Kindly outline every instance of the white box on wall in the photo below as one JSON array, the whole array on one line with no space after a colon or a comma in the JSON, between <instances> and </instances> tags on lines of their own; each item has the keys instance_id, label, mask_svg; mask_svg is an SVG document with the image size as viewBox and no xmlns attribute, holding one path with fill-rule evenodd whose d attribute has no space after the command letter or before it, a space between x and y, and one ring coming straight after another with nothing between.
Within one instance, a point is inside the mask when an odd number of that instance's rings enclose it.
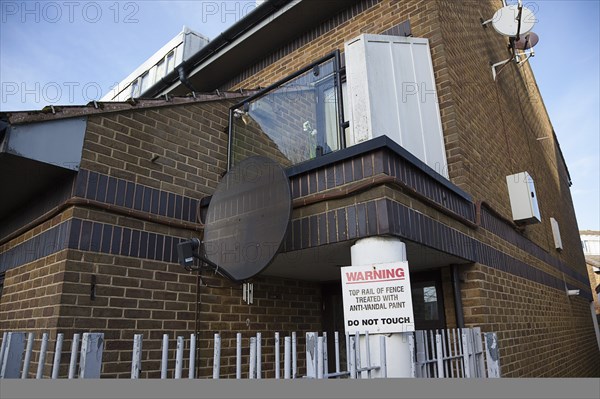
<instances>
[{"instance_id":1,"label":"white box on wall","mask_svg":"<svg viewBox=\"0 0 600 399\"><path fill-rule=\"evenodd\" d=\"M513 219L518 224L531 224L541 222L541 218L533 178L526 172L523 172L511 175L506 177Z\"/></svg>"},{"instance_id":2,"label":"white box on wall","mask_svg":"<svg viewBox=\"0 0 600 399\"><path fill-rule=\"evenodd\" d=\"M550 219L553 236L555 245L556 250L562 250L563 246L560 232L559 225L555 218L551 217Z\"/></svg>"},{"instance_id":3,"label":"white box on wall","mask_svg":"<svg viewBox=\"0 0 600 399\"><path fill-rule=\"evenodd\" d=\"M350 117L350 135L347 145L353 145L380 136L385 135L403 147L441 175L448 178L447 163L430 49L428 39L422 38L367 34L363 34L345 43L345 52L347 87L347 100L349 110L345 110Z\"/></svg>"}]
</instances>

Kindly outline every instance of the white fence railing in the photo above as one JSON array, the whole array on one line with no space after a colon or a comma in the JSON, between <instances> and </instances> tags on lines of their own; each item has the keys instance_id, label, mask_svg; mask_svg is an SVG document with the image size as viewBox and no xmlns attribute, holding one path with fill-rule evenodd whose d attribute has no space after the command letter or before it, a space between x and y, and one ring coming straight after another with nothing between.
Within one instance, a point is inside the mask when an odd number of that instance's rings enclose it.
<instances>
[{"instance_id":1,"label":"white fence railing","mask_svg":"<svg viewBox=\"0 0 600 399\"><path fill-rule=\"evenodd\" d=\"M293 332L283 337L276 331L273 342L272 360L265 363L267 356L263 355L263 336L260 332L248 338L248 347L243 346L242 333L237 333L235 343L235 378L264 379L263 364L267 364L276 379L312 378L316 379L337 378L358 378L387 377L388 358L394 359L386 350L386 336L379 335L378 343L379 363L374 365L369 344L377 341L370 338L368 333L342 336L336 332L330 337L325 333L307 332L303 354L299 357L297 333ZM418 331L408 335L412 359L412 376L419 378L480 378L500 376L496 333L481 333L479 328L428 331ZM34 333L28 333L26 341L24 332L4 332L0 355L0 378L29 378L29 371L34 344ZM77 366L79 364L78 378L100 378L104 340L104 333L84 333L79 351L80 334L74 334L67 378L75 378ZM195 379L197 337L192 333L187 344L184 336L176 336L175 367L171 374L173 379L181 379L184 375L184 364L187 364L187 378ZM140 378L143 367L143 334L135 334L132 342L131 379ZM221 379L222 338L217 332L213 339L212 379ZM43 378L49 342L49 334L43 333L39 347L36 378ZM64 335L59 333L54 341L54 353L50 378L59 378L60 362ZM161 351L160 378L168 379L169 334L163 334ZM299 360L305 360L305 375L299 376ZM334 353L328 353L328 340L332 338ZM345 361L341 356L345 346ZM329 370L330 358L334 368ZM482 342L482 337L485 341L485 351Z\"/></svg>"}]
</instances>

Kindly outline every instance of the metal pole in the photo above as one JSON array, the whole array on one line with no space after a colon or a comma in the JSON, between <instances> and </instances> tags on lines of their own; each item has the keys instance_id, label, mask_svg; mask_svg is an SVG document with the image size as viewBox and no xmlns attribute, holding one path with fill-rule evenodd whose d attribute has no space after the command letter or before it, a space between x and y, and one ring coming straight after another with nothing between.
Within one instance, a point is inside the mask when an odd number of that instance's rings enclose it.
<instances>
[{"instance_id":1,"label":"metal pole","mask_svg":"<svg viewBox=\"0 0 600 399\"><path fill-rule=\"evenodd\" d=\"M6 330L3 334L2 343L0 349L0 371L2 368L4 359L4 355L7 344L7 341L8 333Z\"/></svg>"},{"instance_id":2,"label":"metal pole","mask_svg":"<svg viewBox=\"0 0 600 399\"><path fill-rule=\"evenodd\" d=\"M190 379L194 379L195 377L195 371L196 349L196 335L194 334L190 334L190 347L189 354L190 352L189 369L189 373L188 378Z\"/></svg>"},{"instance_id":3,"label":"metal pole","mask_svg":"<svg viewBox=\"0 0 600 399\"><path fill-rule=\"evenodd\" d=\"M317 379L323 379L324 368L323 367L324 360L323 347L323 336L318 336L317 339L316 355L315 357L317 361L317 366L316 375Z\"/></svg>"},{"instance_id":4,"label":"metal pole","mask_svg":"<svg viewBox=\"0 0 600 399\"><path fill-rule=\"evenodd\" d=\"M34 337L34 333L30 332L28 335L27 345L26 349L25 358L23 366L21 378L23 379L27 379L28 377L29 370L32 351L33 347ZM0 362L1 364L1 359Z\"/></svg>"},{"instance_id":5,"label":"metal pole","mask_svg":"<svg viewBox=\"0 0 600 399\"><path fill-rule=\"evenodd\" d=\"M261 368L262 352L261 348L262 342L261 344L262 338L262 334L258 331L256 338L256 377L257 379L261 379L262 367Z\"/></svg>"},{"instance_id":6,"label":"metal pole","mask_svg":"<svg viewBox=\"0 0 600 399\"><path fill-rule=\"evenodd\" d=\"M167 377L167 372L168 350L168 342L169 338L168 334L164 334L163 337L162 348L161 369L161 379L166 379Z\"/></svg>"},{"instance_id":7,"label":"metal pole","mask_svg":"<svg viewBox=\"0 0 600 399\"><path fill-rule=\"evenodd\" d=\"M380 335L379 339L380 343L379 348L380 346L380 370L381 378L387 378L387 369L386 348L386 340L384 335Z\"/></svg>"},{"instance_id":8,"label":"metal pole","mask_svg":"<svg viewBox=\"0 0 600 399\"><path fill-rule=\"evenodd\" d=\"M68 379L72 379L75 378L78 353L79 348L80 334L76 333L77 334L74 334L72 343L71 348L71 355L69 367Z\"/></svg>"},{"instance_id":9,"label":"metal pole","mask_svg":"<svg viewBox=\"0 0 600 399\"><path fill-rule=\"evenodd\" d=\"M181 379L182 375L183 363L184 341L184 337L182 336L177 336L176 356L175 373L174 378L177 379Z\"/></svg>"},{"instance_id":10,"label":"metal pole","mask_svg":"<svg viewBox=\"0 0 600 399\"><path fill-rule=\"evenodd\" d=\"M237 332L236 337L236 379L241 379L242 369L241 364L242 366L242 334Z\"/></svg>"},{"instance_id":11,"label":"metal pole","mask_svg":"<svg viewBox=\"0 0 600 399\"><path fill-rule=\"evenodd\" d=\"M221 343L221 339L219 334L215 332L214 337L214 344L213 367L213 379L219 379L220 375L220 363Z\"/></svg>"},{"instance_id":12,"label":"metal pole","mask_svg":"<svg viewBox=\"0 0 600 399\"><path fill-rule=\"evenodd\" d=\"M292 332L292 379L296 379L297 375L297 339L296 332Z\"/></svg>"},{"instance_id":13,"label":"metal pole","mask_svg":"<svg viewBox=\"0 0 600 399\"><path fill-rule=\"evenodd\" d=\"M323 331L323 372L324 374L328 374L329 370L328 369L328 357L327 338L327 333Z\"/></svg>"},{"instance_id":14,"label":"metal pole","mask_svg":"<svg viewBox=\"0 0 600 399\"><path fill-rule=\"evenodd\" d=\"M52 371L51 378L53 379L57 379L59 375L60 362L61 358L62 348L64 338L64 334L63 333L59 333L56 340L54 358Z\"/></svg>"},{"instance_id":15,"label":"metal pole","mask_svg":"<svg viewBox=\"0 0 600 399\"><path fill-rule=\"evenodd\" d=\"M371 361L370 350L369 335L368 330L365 334L365 348L367 360L367 369L368 367L367 374L368 378L371 379L372 372L371 371Z\"/></svg>"},{"instance_id":16,"label":"metal pole","mask_svg":"<svg viewBox=\"0 0 600 399\"><path fill-rule=\"evenodd\" d=\"M335 367L335 371L336 373L340 373L340 363L339 336L339 332L336 331L334 334L335 357L336 366Z\"/></svg>"},{"instance_id":17,"label":"metal pole","mask_svg":"<svg viewBox=\"0 0 600 399\"><path fill-rule=\"evenodd\" d=\"M290 379L291 375L290 361L291 349L291 339L289 336L285 336L287 337L284 337L284 379Z\"/></svg>"},{"instance_id":18,"label":"metal pole","mask_svg":"<svg viewBox=\"0 0 600 399\"><path fill-rule=\"evenodd\" d=\"M352 379L356 379L357 377L356 366L356 340L355 336L347 335L349 346L348 344L349 350L348 362L349 364L350 378Z\"/></svg>"},{"instance_id":19,"label":"metal pole","mask_svg":"<svg viewBox=\"0 0 600 399\"><path fill-rule=\"evenodd\" d=\"M131 369L131 379L138 379L140 375L141 367L142 348L142 344L143 334L134 334L134 338Z\"/></svg>"},{"instance_id":20,"label":"metal pole","mask_svg":"<svg viewBox=\"0 0 600 399\"><path fill-rule=\"evenodd\" d=\"M40 379L43 378L43 370L45 362L48 342L48 333L43 333L41 345L39 358L36 376L36 379Z\"/></svg>"},{"instance_id":21,"label":"metal pole","mask_svg":"<svg viewBox=\"0 0 600 399\"><path fill-rule=\"evenodd\" d=\"M250 340L250 351L249 362L250 360L249 369L249 379L253 379L255 378L256 366L256 337L251 337Z\"/></svg>"},{"instance_id":22,"label":"metal pole","mask_svg":"<svg viewBox=\"0 0 600 399\"><path fill-rule=\"evenodd\" d=\"M360 335L358 331L355 334L355 359L356 366L355 364L356 370L357 370L361 368L361 363L360 342ZM357 375L356 378L362 378L362 372L357 371Z\"/></svg>"},{"instance_id":23,"label":"metal pole","mask_svg":"<svg viewBox=\"0 0 600 399\"><path fill-rule=\"evenodd\" d=\"M279 332L276 332L275 335L275 379L280 379L280 339Z\"/></svg>"},{"instance_id":24,"label":"metal pole","mask_svg":"<svg viewBox=\"0 0 600 399\"><path fill-rule=\"evenodd\" d=\"M346 369L349 373L351 370L351 344L350 337L348 332L345 332L346 352Z\"/></svg>"}]
</instances>

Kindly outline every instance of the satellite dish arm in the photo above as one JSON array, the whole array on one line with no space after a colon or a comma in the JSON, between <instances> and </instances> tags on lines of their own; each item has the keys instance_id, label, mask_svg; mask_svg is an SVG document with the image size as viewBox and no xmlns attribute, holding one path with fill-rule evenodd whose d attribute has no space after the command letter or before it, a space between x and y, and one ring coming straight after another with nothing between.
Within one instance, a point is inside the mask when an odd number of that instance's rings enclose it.
<instances>
[{"instance_id":1,"label":"satellite dish arm","mask_svg":"<svg viewBox=\"0 0 600 399\"><path fill-rule=\"evenodd\" d=\"M518 4L518 8L517 21L518 21L516 37L516 41L520 40L521 21L522 19L522 10L523 8L521 0L519 0Z\"/></svg>"}]
</instances>

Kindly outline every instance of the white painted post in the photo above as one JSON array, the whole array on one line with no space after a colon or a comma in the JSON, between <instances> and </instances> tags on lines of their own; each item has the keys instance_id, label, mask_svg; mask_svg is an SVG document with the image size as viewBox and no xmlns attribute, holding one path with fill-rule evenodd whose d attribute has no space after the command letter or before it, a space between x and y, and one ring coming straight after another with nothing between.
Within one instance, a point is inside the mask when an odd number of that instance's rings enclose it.
<instances>
[{"instance_id":1,"label":"white painted post","mask_svg":"<svg viewBox=\"0 0 600 399\"><path fill-rule=\"evenodd\" d=\"M368 379L371 379L372 375L371 366L371 355L369 334L367 330L365 333L365 350L367 361L367 369L368 367L367 375Z\"/></svg>"},{"instance_id":2,"label":"white painted post","mask_svg":"<svg viewBox=\"0 0 600 399\"><path fill-rule=\"evenodd\" d=\"M55 347L53 366L52 371L51 378L56 380L59 376L60 363L64 338L64 334L60 332L57 336Z\"/></svg>"},{"instance_id":3,"label":"white painted post","mask_svg":"<svg viewBox=\"0 0 600 399\"><path fill-rule=\"evenodd\" d=\"M297 337L296 332L292 332L292 379L296 379L297 377Z\"/></svg>"},{"instance_id":4,"label":"white painted post","mask_svg":"<svg viewBox=\"0 0 600 399\"><path fill-rule=\"evenodd\" d=\"M470 366L469 355L468 345L466 333L462 329L461 334L462 344L463 354L463 358L464 374L465 378L471 378Z\"/></svg>"},{"instance_id":5,"label":"white painted post","mask_svg":"<svg viewBox=\"0 0 600 399\"><path fill-rule=\"evenodd\" d=\"M195 371L196 349L196 335L194 334L190 334L190 350L189 367L188 378L190 379L194 379L195 377Z\"/></svg>"},{"instance_id":6,"label":"white painted post","mask_svg":"<svg viewBox=\"0 0 600 399\"><path fill-rule=\"evenodd\" d=\"M25 345L25 332L9 332L6 338L6 345L2 363L2 367L0 370L0 378L20 378L21 362L23 358L23 353Z\"/></svg>"},{"instance_id":7,"label":"white painted post","mask_svg":"<svg viewBox=\"0 0 600 399\"><path fill-rule=\"evenodd\" d=\"M280 379L280 339L279 332L276 332L275 335L275 379Z\"/></svg>"},{"instance_id":8,"label":"white painted post","mask_svg":"<svg viewBox=\"0 0 600 399\"><path fill-rule=\"evenodd\" d=\"M135 334L134 337L133 347L132 354L131 375L130 379L139 379L141 368L142 348L142 344L143 334Z\"/></svg>"},{"instance_id":9,"label":"white painted post","mask_svg":"<svg viewBox=\"0 0 600 399\"><path fill-rule=\"evenodd\" d=\"M74 334L72 343L71 348L71 353L70 362L69 366L68 379L72 379L75 378L77 362L79 348L80 334L76 333L77 334Z\"/></svg>"},{"instance_id":10,"label":"white painted post","mask_svg":"<svg viewBox=\"0 0 600 399\"><path fill-rule=\"evenodd\" d=\"M446 377L444 371L444 362L443 358L444 356L442 348L442 341L441 336L440 334L436 334L435 339L437 367L438 374L438 378L444 378Z\"/></svg>"},{"instance_id":11,"label":"white painted post","mask_svg":"<svg viewBox=\"0 0 600 399\"><path fill-rule=\"evenodd\" d=\"M161 379L165 379L167 378L168 356L169 335L167 334L163 334L162 348L161 367Z\"/></svg>"},{"instance_id":12,"label":"white painted post","mask_svg":"<svg viewBox=\"0 0 600 399\"><path fill-rule=\"evenodd\" d=\"M355 341L355 337L347 334L349 353L348 360L348 368L350 373L350 377L351 379L355 379L357 378L356 365L356 350L357 346Z\"/></svg>"},{"instance_id":13,"label":"white painted post","mask_svg":"<svg viewBox=\"0 0 600 399\"><path fill-rule=\"evenodd\" d=\"M346 353L346 371L350 372L351 370L351 342L350 337L348 332L345 332Z\"/></svg>"},{"instance_id":14,"label":"white painted post","mask_svg":"<svg viewBox=\"0 0 600 399\"><path fill-rule=\"evenodd\" d=\"M176 355L175 371L174 378L177 379L181 379L182 375L183 363L184 341L184 337L182 336L177 336Z\"/></svg>"},{"instance_id":15,"label":"white painted post","mask_svg":"<svg viewBox=\"0 0 600 399\"><path fill-rule=\"evenodd\" d=\"M340 356L339 343L340 345L339 338L339 332L335 330L334 336L335 356L335 364L336 362L335 371L336 373L340 373Z\"/></svg>"},{"instance_id":16,"label":"white painted post","mask_svg":"<svg viewBox=\"0 0 600 399\"><path fill-rule=\"evenodd\" d=\"M317 378L317 372L318 362L317 358L318 354L317 346L317 333L313 332L306 332L306 378Z\"/></svg>"},{"instance_id":17,"label":"white painted post","mask_svg":"<svg viewBox=\"0 0 600 399\"><path fill-rule=\"evenodd\" d=\"M219 334L215 332L214 337L214 343L213 366L213 379L219 379L220 377L220 365L221 343L221 339Z\"/></svg>"},{"instance_id":18,"label":"white painted post","mask_svg":"<svg viewBox=\"0 0 600 399\"><path fill-rule=\"evenodd\" d=\"M500 374L499 351L498 342L496 333L492 332L484 333L485 341L485 345L487 365L487 378L500 378Z\"/></svg>"},{"instance_id":19,"label":"white painted post","mask_svg":"<svg viewBox=\"0 0 600 399\"><path fill-rule=\"evenodd\" d=\"M409 341L409 347L411 362L411 370L410 375L412 378L416 378L416 364L415 343L415 338L413 334L408 335Z\"/></svg>"},{"instance_id":20,"label":"white painted post","mask_svg":"<svg viewBox=\"0 0 600 399\"><path fill-rule=\"evenodd\" d=\"M358 370L362 367L361 363L360 342L360 335L358 331L355 334L355 356L356 378L362 378L362 372Z\"/></svg>"},{"instance_id":21,"label":"white painted post","mask_svg":"<svg viewBox=\"0 0 600 399\"><path fill-rule=\"evenodd\" d=\"M256 368L256 377L257 379L261 379L262 369L262 335L259 331L256 335L256 363L257 361Z\"/></svg>"},{"instance_id":22,"label":"white painted post","mask_svg":"<svg viewBox=\"0 0 600 399\"><path fill-rule=\"evenodd\" d=\"M316 352L316 357L315 355L316 361L317 379L323 379L324 375L324 360L323 337L318 335L317 339Z\"/></svg>"},{"instance_id":23,"label":"white painted post","mask_svg":"<svg viewBox=\"0 0 600 399\"><path fill-rule=\"evenodd\" d=\"M328 350L328 345L327 332L323 332L322 336L323 338L323 371L325 376L329 373L328 364L328 355L329 357Z\"/></svg>"},{"instance_id":24,"label":"white painted post","mask_svg":"<svg viewBox=\"0 0 600 399\"><path fill-rule=\"evenodd\" d=\"M25 355L25 359L23 364L23 368L21 376L22 379L27 379L28 377L31 358L34 340L34 332L29 332L28 335L26 350ZM1 359L0 363L2 363Z\"/></svg>"},{"instance_id":25,"label":"white painted post","mask_svg":"<svg viewBox=\"0 0 600 399\"><path fill-rule=\"evenodd\" d=\"M36 379L40 379L43 378L43 371L45 363L47 347L48 343L48 334L43 332L38 363L37 371L36 375Z\"/></svg>"},{"instance_id":26,"label":"white painted post","mask_svg":"<svg viewBox=\"0 0 600 399\"><path fill-rule=\"evenodd\" d=\"M84 333L82 341L80 360L80 367L79 378L100 378L104 343L104 333Z\"/></svg>"},{"instance_id":27,"label":"white painted post","mask_svg":"<svg viewBox=\"0 0 600 399\"><path fill-rule=\"evenodd\" d=\"M255 378L256 368L256 337L251 337L250 340L250 350L249 363L250 361L249 368L249 379L253 379Z\"/></svg>"},{"instance_id":28,"label":"white painted post","mask_svg":"<svg viewBox=\"0 0 600 399\"><path fill-rule=\"evenodd\" d=\"M290 336L286 336L285 338L284 336L284 379L290 379L291 377L291 369L290 365L291 357L291 338Z\"/></svg>"},{"instance_id":29,"label":"white painted post","mask_svg":"<svg viewBox=\"0 0 600 399\"><path fill-rule=\"evenodd\" d=\"M405 244L397 238L393 237L369 237L360 239L351 247L351 264L354 266L359 266L382 263L387 263L407 260ZM405 378L411 376L412 363L410 360L410 349L408 343L408 336L412 332L404 332L400 333L395 333L388 337L386 343L386 349L389 351L387 373L390 378ZM375 334L370 337L371 343L371 348L376 347L379 340ZM357 354L360 354L360 341L356 341ZM378 358L377 354L373 352L374 362ZM357 359L357 368L360 368L360 363Z\"/></svg>"},{"instance_id":30,"label":"white painted post","mask_svg":"<svg viewBox=\"0 0 600 399\"><path fill-rule=\"evenodd\" d=\"M237 332L236 337L236 379L241 379L242 373L242 334Z\"/></svg>"},{"instance_id":31,"label":"white painted post","mask_svg":"<svg viewBox=\"0 0 600 399\"><path fill-rule=\"evenodd\" d=\"M3 365L4 355L7 344L7 342L8 332L6 331L3 332L2 343L0 349L0 370L2 369Z\"/></svg>"},{"instance_id":32,"label":"white painted post","mask_svg":"<svg viewBox=\"0 0 600 399\"><path fill-rule=\"evenodd\" d=\"M387 378L387 368L386 347L386 339L385 335L380 335L379 337L380 357L380 378Z\"/></svg>"}]
</instances>

